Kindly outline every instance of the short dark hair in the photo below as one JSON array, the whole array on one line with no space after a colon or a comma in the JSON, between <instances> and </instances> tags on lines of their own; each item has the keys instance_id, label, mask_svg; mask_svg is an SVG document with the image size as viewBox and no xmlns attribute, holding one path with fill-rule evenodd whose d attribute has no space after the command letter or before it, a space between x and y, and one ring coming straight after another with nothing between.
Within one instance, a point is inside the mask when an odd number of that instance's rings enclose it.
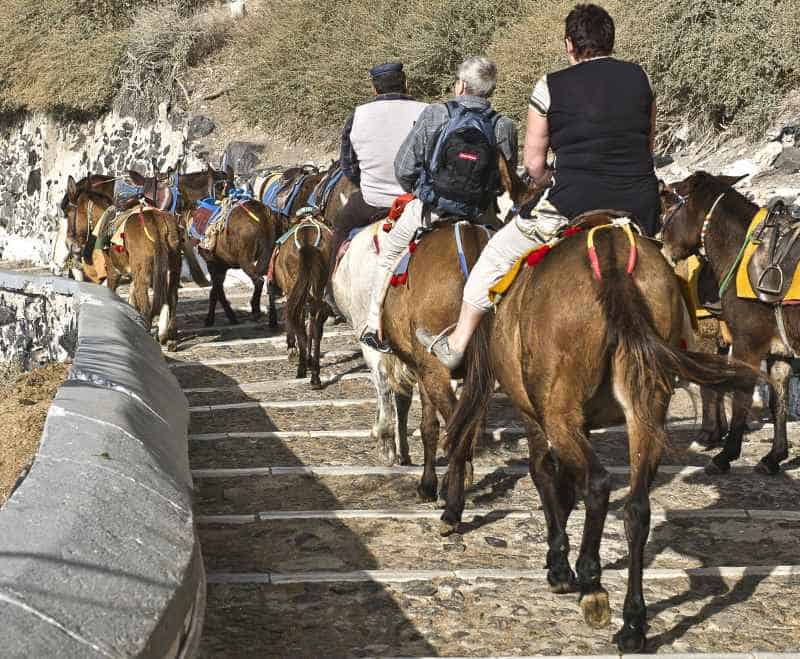
<instances>
[{"instance_id":1,"label":"short dark hair","mask_svg":"<svg viewBox=\"0 0 800 659\"><path fill-rule=\"evenodd\" d=\"M402 71L393 71L379 76L372 79L372 83L376 90L379 94L392 93L405 93L407 88L406 85L406 74Z\"/></svg>"},{"instance_id":2,"label":"short dark hair","mask_svg":"<svg viewBox=\"0 0 800 659\"><path fill-rule=\"evenodd\" d=\"M593 57L610 55L613 51L615 35L615 28L613 20L606 10L594 4L578 4L568 15L565 22L565 37L570 39L574 47L576 56L583 59Z\"/></svg>"}]
</instances>

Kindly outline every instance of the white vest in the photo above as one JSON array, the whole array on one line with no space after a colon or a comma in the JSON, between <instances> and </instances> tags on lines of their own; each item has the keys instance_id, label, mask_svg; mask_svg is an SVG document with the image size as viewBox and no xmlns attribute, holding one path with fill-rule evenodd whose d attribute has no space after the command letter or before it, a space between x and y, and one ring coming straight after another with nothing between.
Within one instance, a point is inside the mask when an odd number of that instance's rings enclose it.
<instances>
[{"instance_id":1,"label":"white vest","mask_svg":"<svg viewBox=\"0 0 800 659\"><path fill-rule=\"evenodd\" d=\"M400 147L409 133L419 115L427 104L412 100L397 99L393 100L377 100L361 105L356 108L350 136L351 143L358 158L360 169L360 185L364 201L371 206L380 207L390 207L396 197L404 193L394 174L394 161Z\"/></svg>"}]
</instances>

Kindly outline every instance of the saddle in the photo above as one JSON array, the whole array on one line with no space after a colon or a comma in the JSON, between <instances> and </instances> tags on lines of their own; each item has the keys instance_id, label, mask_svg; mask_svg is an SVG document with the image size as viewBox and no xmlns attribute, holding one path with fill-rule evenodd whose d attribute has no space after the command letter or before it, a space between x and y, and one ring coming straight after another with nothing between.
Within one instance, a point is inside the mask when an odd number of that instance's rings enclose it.
<instances>
[{"instance_id":1,"label":"saddle","mask_svg":"<svg viewBox=\"0 0 800 659\"><path fill-rule=\"evenodd\" d=\"M332 191L341 179L343 174L339 161L335 161L325 175L315 187L308 199L307 206L318 208L320 212L324 212L330 198Z\"/></svg>"},{"instance_id":2,"label":"saddle","mask_svg":"<svg viewBox=\"0 0 800 659\"><path fill-rule=\"evenodd\" d=\"M121 209L129 208L133 203L143 199L150 206L173 213L177 210L179 195L177 184L170 176L161 176L145 177L134 170L129 170L128 180L116 181L114 204Z\"/></svg>"},{"instance_id":3,"label":"saddle","mask_svg":"<svg viewBox=\"0 0 800 659\"><path fill-rule=\"evenodd\" d=\"M794 217L782 200L778 198L768 206L766 215L750 234L750 243L755 246L746 265L746 269L749 282L755 295L760 301L771 304L777 304L785 301L788 296L794 299L794 292L789 296L800 259L800 218Z\"/></svg>"}]
</instances>

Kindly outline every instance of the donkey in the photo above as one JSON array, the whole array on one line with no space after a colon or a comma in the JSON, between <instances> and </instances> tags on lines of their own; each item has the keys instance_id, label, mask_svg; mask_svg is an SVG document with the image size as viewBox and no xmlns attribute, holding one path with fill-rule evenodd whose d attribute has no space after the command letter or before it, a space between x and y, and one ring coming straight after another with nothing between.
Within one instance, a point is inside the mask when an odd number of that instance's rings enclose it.
<instances>
[{"instance_id":1,"label":"donkey","mask_svg":"<svg viewBox=\"0 0 800 659\"><path fill-rule=\"evenodd\" d=\"M438 414L448 418L456 402L451 386L451 374L436 358L426 352L414 335L417 326L446 326L456 321L459 312L464 282L455 245L453 224L445 223L422 238L409 264L408 279L404 285L389 290L384 304L383 317L384 335L391 344L395 354L381 354L364 345L360 345L378 395L378 407L371 435L378 444L379 455L386 464L411 465L407 436L407 421L414 386L418 379L422 404L422 435L424 454L424 471L416 492L422 501L434 501L437 497L437 479L435 463L439 434ZM333 275L333 292L337 304L351 326L357 330L365 324L374 272L381 244L385 239L383 220L365 228L355 236ZM471 268L488 239L485 229L472 225L460 225L461 237L467 265Z\"/></svg>"},{"instance_id":2,"label":"donkey","mask_svg":"<svg viewBox=\"0 0 800 659\"><path fill-rule=\"evenodd\" d=\"M276 239L276 227L274 218L267 208L259 201L250 199L234 205L230 212L226 227L217 235L213 249L199 248L199 252L207 264L212 283L209 300L209 307L205 322L205 326L213 326L215 322L215 314L217 301L221 303L227 318L231 324L238 324L238 319L225 294L224 283L227 271L231 268L240 268L249 276L253 283L253 293L251 297L251 313L254 320L261 318L261 298L266 275ZM270 318L276 315L274 301L270 299ZM184 214L184 223L188 223L188 216Z\"/></svg>"},{"instance_id":3,"label":"donkey","mask_svg":"<svg viewBox=\"0 0 800 659\"><path fill-rule=\"evenodd\" d=\"M760 208L730 186L740 179L732 177L716 177L704 172L697 172L686 179L661 190L670 209L664 222L663 236L665 253L673 260L681 260L705 247L706 258L718 282L723 282L737 263L737 257L745 242L749 224ZM769 373L776 386L776 395L770 396L770 410L773 418L774 432L771 450L758 462L757 471L768 474L779 474L780 463L788 457L787 419L788 387L791 371L790 360L800 347L800 309L790 306L784 307L783 314L788 345L783 342L773 308L761 301L738 298L734 285L726 288L721 297L722 317L729 329L732 339L732 354L738 359L756 368L768 355L773 356ZM732 415L722 451L712 458L705 470L712 474L725 473L739 456L753 394L753 387L734 394Z\"/></svg>"},{"instance_id":4,"label":"donkey","mask_svg":"<svg viewBox=\"0 0 800 659\"><path fill-rule=\"evenodd\" d=\"M311 371L311 389L321 389L320 368L320 354L324 323L331 311L323 299L328 276L328 252L330 244L330 229L316 221L305 221L297 226L293 234L280 248L274 260L273 280L282 290L289 291L286 309L287 343L290 349L297 343L298 359L297 378L305 378L309 367Z\"/></svg>"},{"instance_id":5,"label":"donkey","mask_svg":"<svg viewBox=\"0 0 800 659\"><path fill-rule=\"evenodd\" d=\"M124 248L120 251L114 248L109 251L107 257L108 287L115 292L122 275L127 274L133 276L128 300L139 312L149 329L155 316L159 316L158 340L170 350L175 350L177 346L176 314L181 265L181 236L177 216L151 208L141 208L137 210L131 210L123 234ZM70 209L67 240L72 247L81 228L97 223L105 210L111 203L110 199L99 193L85 191L79 193ZM95 283L99 283L91 268L84 264L84 271ZM148 291L152 284L153 292L152 303ZM97 253L95 258L107 258Z\"/></svg>"},{"instance_id":6,"label":"donkey","mask_svg":"<svg viewBox=\"0 0 800 659\"><path fill-rule=\"evenodd\" d=\"M640 651L645 645L646 609L642 589L642 573L650 516L649 490L668 439L665 424L675 376L723 391L748 391L762 377L755 368L714 355L684 351L678 348L685 326L684 302L676 276L653 240L635 239L637 261L630 275L631 247L624 231L609 228L595 237L599 282L587 255L587 239L581 233L564 238L535 268L522 269L493 316L487 316L469 346L465 360L465 384L447 429L449 455L444 532L457 529L464 507L464 473L472 441L488 406L496 379L520 414L528 436L531 475L543 505L548 531L547 578L554 592L580 591L580 604L586 623L597 628L610 624L609 597L601 584L600 546L612 480L591 446L588 429L625 421L628 427L631 489L624 513L629 552L629 578L618 645L623 652ZM586 518L577 566L577 581L568 560L569 546L566 528L577 494L585 500ZM586 226L609 223L618 213L599 211L582 216ZM521 186L518 180L512 181L511 190ZM503 176L517 178L508 169Z\"/></svg>"}]
</instances>

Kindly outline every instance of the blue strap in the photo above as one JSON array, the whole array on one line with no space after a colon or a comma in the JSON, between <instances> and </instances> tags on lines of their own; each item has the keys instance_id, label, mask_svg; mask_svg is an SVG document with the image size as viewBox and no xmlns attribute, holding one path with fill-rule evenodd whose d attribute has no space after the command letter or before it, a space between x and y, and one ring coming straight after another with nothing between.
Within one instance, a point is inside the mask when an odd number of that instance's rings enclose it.
<instances>
[{"instance_id":1,"label":"blue strap","mask_svg":"<svg viewBox=\"0 0 800 659\"><path fill-rule=\"evenodd\" d=\"M457 252L462 273L466 280L469 276L469 269L463 248L461 233L461 222L454 224L454 230Z\"/></svg>"},{"instance_id":2,"label":"blue strap","mask_svg":"<svg viewBox=\"0 0 800 659\"><path fill-rule=\"evenodd\" d=\"M398 263L395 269L393 274L397 275L401 275L406 273L408 269L410 261L411 256L411 252L407 251Z\"/></svg>"},{"instance_id":3,"label":"blue strap","mask_svg":"<svg viewBox=\"0 0 800 659\"><path fill-rule=\"evenodd\" d=\"M169 189L172 196L172 204L170 208L170 213L175 214L180 196L180 192L177 184Z\"/></svg>"}]
</instances>

